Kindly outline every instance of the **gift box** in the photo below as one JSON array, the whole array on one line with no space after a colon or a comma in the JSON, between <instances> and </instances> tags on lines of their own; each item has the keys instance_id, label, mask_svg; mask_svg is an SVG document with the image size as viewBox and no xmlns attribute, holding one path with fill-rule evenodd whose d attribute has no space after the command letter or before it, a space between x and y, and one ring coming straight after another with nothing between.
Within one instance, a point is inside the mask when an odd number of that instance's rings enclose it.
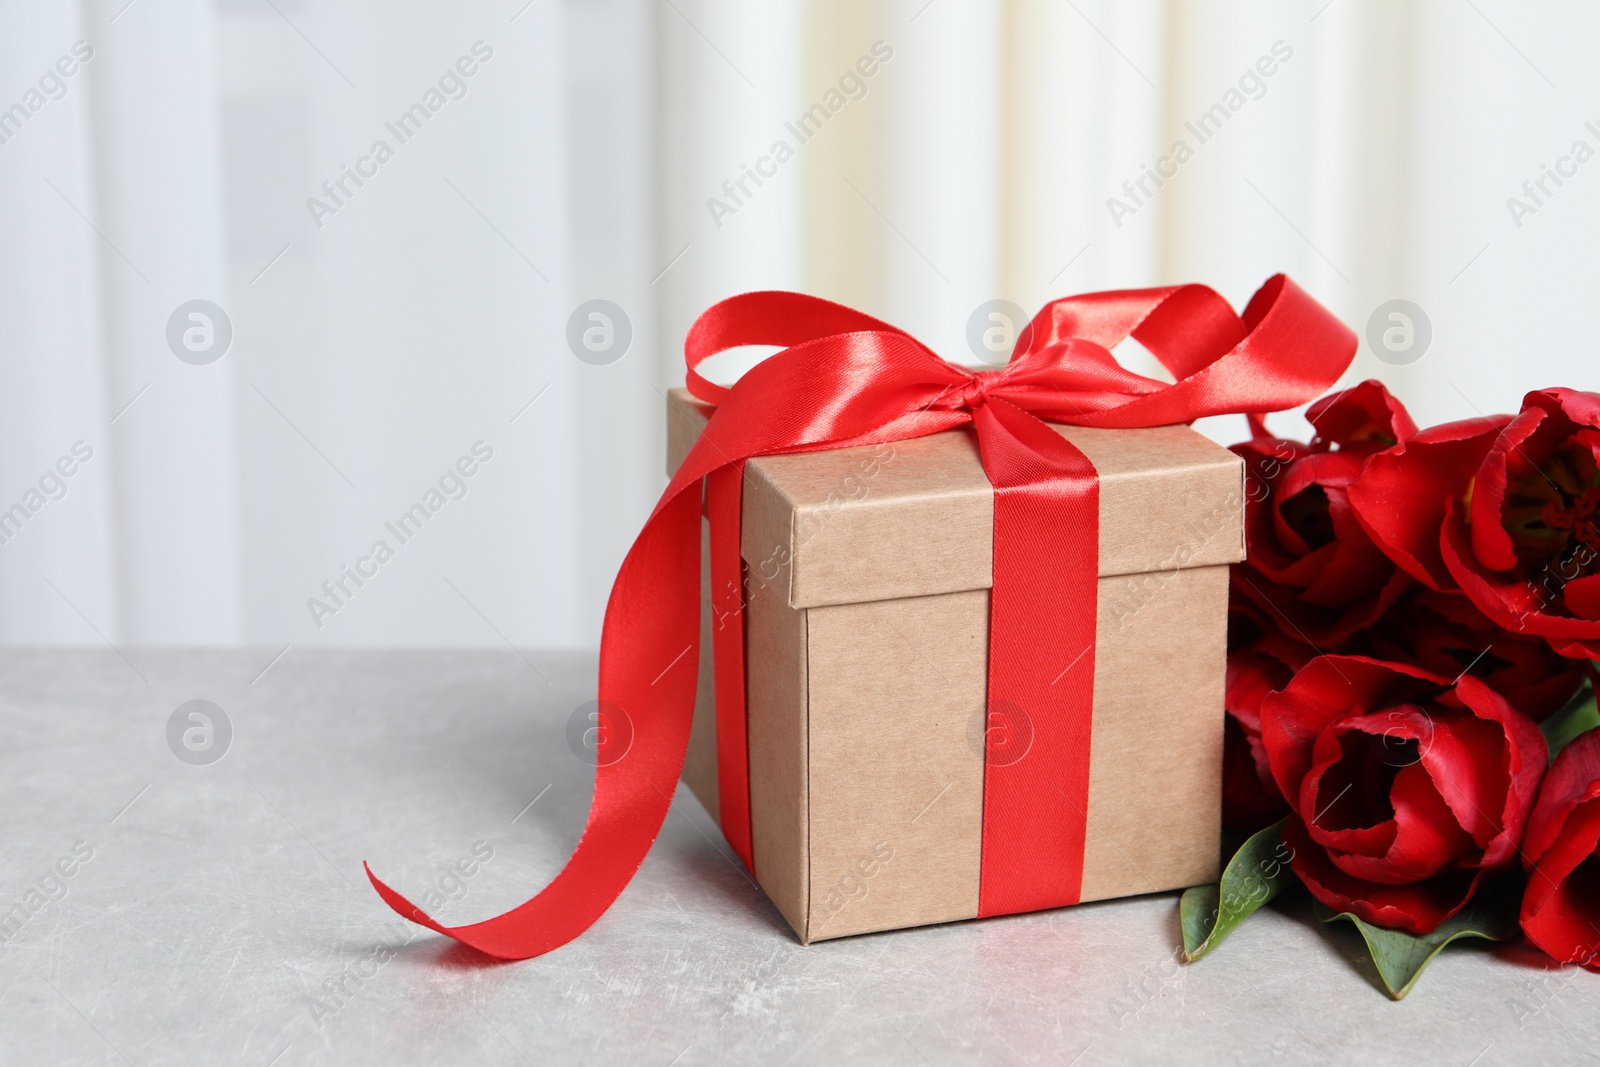
<instances>
[{"instance_id":1,"label":"gift box","mask_svg":"<svg viewBox=\"0 0 1600 1067\"><path fill-rule=\"evenodd\" d=\"M740 544L743 612L719 611L712 603L709 559L703 568L699 684L683 779L714 819L720 813L713 650L720 627L743 627L750 849L756 879L803 942L978 917L985 775L992 766L1028 759L1033 726L1025 709L986 707L995 490L984 473L974 433L961 429L885 444L754 458L744 465ZM1050 424L1090 459L1099 477L1099 572L1088 793L1079 901L1091 901L1182 888L1218 878L1228 565L1243 559L1243 461L1186 426L1110 430ZM668 474L685 458L714 409L680 388L668 397ZM1085 684L1064 662L1058 684Z\"/></svg>"},{"instance_id":2,"label":"gift box","mask_svg":"<svg viewBox=\"0 0 1600 1067\"><path fill-rule=\"evenodd\" d=\"M557 949L585 931L624 890L652 847L680 781L687 781L802 940L1031 911L1212 881L1218 868L1228 565L1242 558L1243 463L1186 427L1199 417L1281 411L1309 401L1345 373L1357 338L1284 275L1273 276L1238 314L1218 292L1198 285L1108 291L1052 300L1022 330L1006 366L981 371L949 362L900 328L809 294L763 291L730 296L699 316L684 339L686 389L669 396L671 480L619 567L602 626L594 737L595 788L588 821L567 866L531 900L488 920L447 928L367 870L380 897L401 916L498 958L523 959ZM754 345L778 347L729 387L707 380L696 368L719 352ZM1122 368L1112 350L1132 338L1163 366L1165 379Z\"/></svg>"}]
</instances>

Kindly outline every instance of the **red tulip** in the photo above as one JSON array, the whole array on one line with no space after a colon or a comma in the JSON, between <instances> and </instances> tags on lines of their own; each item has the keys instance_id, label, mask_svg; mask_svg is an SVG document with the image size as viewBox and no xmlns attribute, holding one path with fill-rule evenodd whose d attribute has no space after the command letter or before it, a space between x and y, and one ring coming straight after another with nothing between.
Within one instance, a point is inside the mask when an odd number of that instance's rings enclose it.
<instances>
[{"instance_id":1,"label":"red tulip","mask_svg":"<svg viewBox=\"0 0 1600 1067\"><path fill-rule=\"evenodd\" d=\"M1466 674L1455 681L1414 668L1353 656L1322 656L1307 664L1282 691L1268 695L1261 704L1262 736L1274 777L1292 810L1282 832L1296 873L1319 901L1380 926L1427 934L1466 903L1485 876L1512 866L1548 753L1539 727L1481 681Z\"/></svg>"},{"instance_id":2,"label":"red tulip","mask_svg":"<svg viewBox=\"0 0 1600 1067\"><path fill-rule=\"evenodd\" d=\"M1464 592L1492 622L1510 632L1540 637L1559 655L1585 659L1600 657L1600 395L1563 389L1529 392L1518 415L1469 420L1424 430L1392 452L1376 456L1347 494L1357 519L1390 558L1432 589Z\"/></svg>"},{"instance_id":3,"label":"red tulip","mask_svg":"<svg viewBox=\"0 0 1600 1067\"><path fill-rule=\"evenodd\" d=\"M1600 960L1600 728L1582 734L1559 753L1544 780L1524 838L1524 864L1531 871L1521 907L1521 926L1528 940L1557 960L1593 966Z\"/></svg>"},{"instance_id":4,"label":"red tulip","mask_svg":"<svg viewBox=\"0 0 1600 1067\"><path fill-rule=\"evenodd\" d=\"M1375 545L1352 513L1346 490L1358 478L1370 456L1401 443L1417 430L1402 406L1377 381L1368 381L1317 402L1306 413L1319 432L1310 445L1267 437L1253 439L1232 448L1246 461L1246 561L1232 568L1233 588L1238 597L1260 607L1286 637L1323 649L1333 648L1377 620L1411 583L1407 575Z\"/></svg>"}]
</instances>

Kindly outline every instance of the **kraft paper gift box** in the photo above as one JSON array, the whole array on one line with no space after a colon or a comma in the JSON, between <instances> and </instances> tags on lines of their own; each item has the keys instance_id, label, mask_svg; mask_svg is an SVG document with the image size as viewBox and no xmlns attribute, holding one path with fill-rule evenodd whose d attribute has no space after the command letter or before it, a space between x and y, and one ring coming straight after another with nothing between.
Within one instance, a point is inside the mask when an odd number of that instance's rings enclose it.
<instances>
[{"instance_id":1,"label":"kraft paper gift box","mask_svg":"<svg viewBox=\"0 0 1600 1067\"><path fill-rule=\"evenodd\" d=\"M750 821L754 876L803 942L977 917L982 830L993 493L969 429L883 445L755 458L745 465L740 545L746 573L745 637ZM1228 565L1243 558L1244 467L1240 458L1185 426L1121 430L1052 426L1089 457L1100 475L1099 574L1087 820L1081 902L1184 888L1218 879ZM715 819L718 795L709 567L704 565L700 681L683 780ZM668 397L668 471L684 459L713 410L678 388Z\"/></svg>"}]
</instances>

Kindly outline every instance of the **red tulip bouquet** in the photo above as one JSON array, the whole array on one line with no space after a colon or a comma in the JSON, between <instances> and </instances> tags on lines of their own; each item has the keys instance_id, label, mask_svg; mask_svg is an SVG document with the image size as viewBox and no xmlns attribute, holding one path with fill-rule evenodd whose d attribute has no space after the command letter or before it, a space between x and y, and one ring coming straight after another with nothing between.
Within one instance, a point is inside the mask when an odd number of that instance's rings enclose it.
<instances>
[{"instance_id":1,"label":"red tulip bouquet","mask_svg":"<svg viewBox=\"0 0 1600 1067\"><path fill-rule=\"evenodd\" d=\"M1191 960L1205 954L1256 908L1297 881L1309 891L1322 920L1344 919L1358 926L1390 995L1402 997L1437 950L1461 936L1506 940L1518 934L1557 961L1600 969L1600 727L1591 686L1600 649L1600 394L1553 388L1527 394L1520 412L1420 429L1381 384L1371 380L1317 402L1306 413L1317 434L1309 444L1274 438L1254 419L1251 439L1233 447L1245 461L1247 559L1232 570L1223 822L1241 844L1217 885L1190 889L1181 901L1185 950Z\"/></svg>"}]
</instances>

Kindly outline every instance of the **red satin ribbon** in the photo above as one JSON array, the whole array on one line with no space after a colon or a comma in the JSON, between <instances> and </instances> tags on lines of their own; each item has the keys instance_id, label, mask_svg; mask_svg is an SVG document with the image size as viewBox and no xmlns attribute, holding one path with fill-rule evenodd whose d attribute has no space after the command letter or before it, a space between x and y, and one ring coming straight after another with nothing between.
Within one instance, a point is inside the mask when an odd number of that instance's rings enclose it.
<instances>
[{"instance_id":1,"label":"red satin ribbon","mask_svg":"<svg viewBox=\"0 0 1600 1067\"><path fill-rule=\"evenodd\" d=\"M1280 411L1320 395L1342 375L1356 349L1355 335L1284 276L1278 274L1257 291L1241 317L1203 285L1108 292L1061 299L1044 308L1024 335L1028 343L1003 369L975 372L946 362L902 331L840 305L794 293L758 292L725 299L698 318L686 340L689 388L718 407L625 558L608 601L600 648L599 699L629 715L635 730L624 758L607 759L612 730L602 737L589 822L569 863L539 895L503 915L467 926L444 928L367 871L380 896L400 915L498 958L524 959L560 946L584 931L607 909L642 863L667 813L684 758L693 710L698 662L702 480L733 478L748 457L892 442L973 424L986 472L996 488L989 694L992 708L1015 706L1029 717L1035 735L1026 760L986 767L980 905L985 915L1033 909L1075 900L1081 875L1097 569L1097 480L1085 457L1040 421L1109 428L1173 425L1211 414ZM785 346L727 389L705 380L694 368L713 353L750 343ZM1170 385L1123 369L1108 350L1130 334L1146 346L1177 379ZM723 808L726 835L748 856L748 795Z\"/></svg>"},{"instance_id":2,"label":"red satin ribbon","mask_svg":"<svg viewBox=\"0 0 1600 1067\"><path fill-rule=\"evenodd\" d=\"M745 667L744 566L740 549L742 506L743 460L722 467L706 477L706 512L709 523L711 595L719 822L726 840L749 870L754 872L749 794Z\"/></svg>"}]
</instances>

